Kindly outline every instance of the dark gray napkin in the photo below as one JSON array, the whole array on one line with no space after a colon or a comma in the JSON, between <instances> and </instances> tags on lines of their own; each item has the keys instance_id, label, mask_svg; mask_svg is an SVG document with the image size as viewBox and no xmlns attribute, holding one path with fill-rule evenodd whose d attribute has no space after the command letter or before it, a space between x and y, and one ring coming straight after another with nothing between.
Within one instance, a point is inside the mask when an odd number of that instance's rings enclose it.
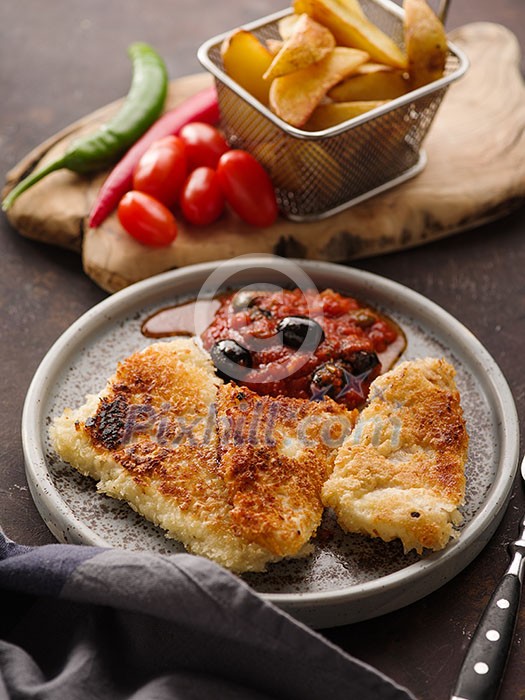
<instances>
[{"instance_id":1,"label":"dark gray napkin","mask_svg":"<svg viewBox=\"0 0 525 700\"><path fill-rule=\"evenodd\" d=\"M73 545L19 546L0 535L0 698L79 700L126 698L137 700L260 700L274 698L305 700L329 698L333 700L407 700L414 697L383 675L346 654L315 633L259 597L245 583L210 561L186 554L166 555Z\"/></svg>"}]
</instances>

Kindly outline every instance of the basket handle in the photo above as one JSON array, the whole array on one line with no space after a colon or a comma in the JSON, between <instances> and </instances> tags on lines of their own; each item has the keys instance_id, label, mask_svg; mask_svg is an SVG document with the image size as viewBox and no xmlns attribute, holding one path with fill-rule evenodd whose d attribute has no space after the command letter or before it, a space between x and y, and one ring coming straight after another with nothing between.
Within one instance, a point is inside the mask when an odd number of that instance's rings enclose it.
<instances>
[{"instance_id":1,"label":"basket handle","mask_svg":"<svg viewBox=\"0 0 525 700\"><path fill-rule=\"evenodd\" d=\"M445 25L451 0L440 0L440 2L437 14L443 25Z\"/></svg>"}]
</instances>

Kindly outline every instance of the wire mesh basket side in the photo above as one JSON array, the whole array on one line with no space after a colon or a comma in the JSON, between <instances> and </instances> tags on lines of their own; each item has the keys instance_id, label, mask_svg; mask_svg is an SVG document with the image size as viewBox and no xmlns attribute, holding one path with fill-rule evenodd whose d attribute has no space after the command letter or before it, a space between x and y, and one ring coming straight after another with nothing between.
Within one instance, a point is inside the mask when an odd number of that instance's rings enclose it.
<instances>
[{"instance_id":1,"label":"wire mesh basket side","mask_svg":"<svg viewBox=\"0 0 525 700\"><path fill-rule=\"evenodd\" d=\"M416 174L421 146L448 87L448 80L410 93L343 125L320 132L306 132L289 127L273 115L256 100L231 83L224 74L219 42L208 46L207 57L216 79L222 126L231 145L251 152L268 171L273 181L281 210L288 217L299 220L310 220L327 215L363 198L370 193L403 179L404 174ZM362 9L369 18L403 48L403 23L399 8L386 0L361 0ZM249 28L262 42L279 36L278 15L253 24ZM460 58L450 50L444 76L452 76L460 67Z\"/></svg>"},{"instance_id":2,"label":"wire mesh basket side","mask_svg":"<svg viewBox=\"0 0 525 700\"><path fill-rule=\"evenodd\" d=\"M414 167L419 160L419 150L445 92L445 88L394 109L334 136L310 140L298 139L284 132L250 104L244 101L219 80L217 87L225 134L233 147L246 149L255 156L268 171L276 189L277 198L283 211L293 217L310 218L339 207L343 203L359 197Z\"/></svg>"}]
</instances>

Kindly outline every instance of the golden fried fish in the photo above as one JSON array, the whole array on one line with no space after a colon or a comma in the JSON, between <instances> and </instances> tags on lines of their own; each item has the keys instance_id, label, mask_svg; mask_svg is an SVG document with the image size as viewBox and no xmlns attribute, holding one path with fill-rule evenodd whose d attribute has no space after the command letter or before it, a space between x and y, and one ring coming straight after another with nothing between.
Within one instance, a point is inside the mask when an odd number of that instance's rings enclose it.
<instances>
[{"instance_id":1,"label":"golden fried fish","mask_svg":"<svg viewBox=\"0 0 525 700\"><path fill-rule=\"evenodd\" d=\"M318 404L299 399L262 397L233 385L224 385L216 375L211 359L189 338L179 338L173 341L156 343L122 361L100 395L88 397L86 403L76 410L68 409L52 423L51 433L57 453L77 470L96 479L98 491L128 502L138 513L165 530L169 537L179 540L190 552L208 557L234 571L261 571L267 564L286 556L301 554L320 523L322 513L321 488L332 467L335 451L354 422L353 413L328 400Z\"/></svg>"},{"instance_id":2,"label":"golden fried fish","mask_svg":"<svg viewBox=\"0 0 525 700\"><path fill-rule=\"evenodd\" d=\"M336 457L333 473L323 487L323 503L334 510L340 525L345 531L364 533L387 541L400 538L406 551L414 549L421 554L423 548L442 549L455 534L454 527L462 520L458 508L463 502L465 489L464 469L467 457L468 439L452 366L443 359L428 358L404 363L376 379L372 384L367 404L361 413L353 432L344 442Z\"/></svg>"}]
</instances>

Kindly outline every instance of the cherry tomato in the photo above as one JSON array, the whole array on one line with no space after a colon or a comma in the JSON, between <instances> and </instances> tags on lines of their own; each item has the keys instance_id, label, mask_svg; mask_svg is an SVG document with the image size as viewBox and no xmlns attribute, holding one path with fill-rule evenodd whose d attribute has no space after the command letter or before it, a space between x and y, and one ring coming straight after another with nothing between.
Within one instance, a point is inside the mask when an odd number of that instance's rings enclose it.
<instances>
[{"instance_id":1,"label":"cherry tomato","mask_svg":"<svg viewBox=\"0 0 525 700\"><path fill-rule=\"evenodd\" d=\"M224 153L230 149L222 135L217 129L209 124L201 122L191 122L183 127L179 133L180 138L185 142L188 161L189 171L201 166L216 168L220 157Z\"/></svg>"},{"instance_id":2,"label":"cherry tomato","mask_svg":"<svg viewBox=\"0 0 525 700\"><path fill-rule=\"evenodd\" d=\"M278 209L274 189L270 178L266 171L252 155L242 150L231 150L221 156L217 169L220 184L227 201L240 218L252 225L261 227L270 226L276 220Z\"/></svg>"},{"instance_id":3,"label":"cherry tomato","mask_svg":"<svg viewBox=\"0 0 525 700\"><path fill-rule=\"evenodd\" d=\"M182 211L185 218L191 223L197 225L207 225L216 220L222 213L225 203L224 196L219 183L218 174L210 167L199 167L190 174L182 190L180 201Z\"/></svg>"},{"instance_id":4,"label":"cherry tomato","mask_svg":"<svg viewBox=\"0 0 525 700\"><path fill-rule=\"evenodd\" d=\"M131 236L144 245L159 247L167 246L176 238L178 229L176 220L172 213L160 202L146 193L132 190L126 193L120 201L117 212L120 223Z\"/></svg>"},{"instance_id":5,"label":"cherry tomato","mask_svg":"<svg viewBox=\"0 0 525 700\"><path fill-rule=\"evenodd\" d=\"M153 143L141 158L135 169L133 177L133 189L145 192L169 207L177 202L183 184L187 175L187 162L185 142L177 136L168 136Z\"/></svg>"}]
</instances>

